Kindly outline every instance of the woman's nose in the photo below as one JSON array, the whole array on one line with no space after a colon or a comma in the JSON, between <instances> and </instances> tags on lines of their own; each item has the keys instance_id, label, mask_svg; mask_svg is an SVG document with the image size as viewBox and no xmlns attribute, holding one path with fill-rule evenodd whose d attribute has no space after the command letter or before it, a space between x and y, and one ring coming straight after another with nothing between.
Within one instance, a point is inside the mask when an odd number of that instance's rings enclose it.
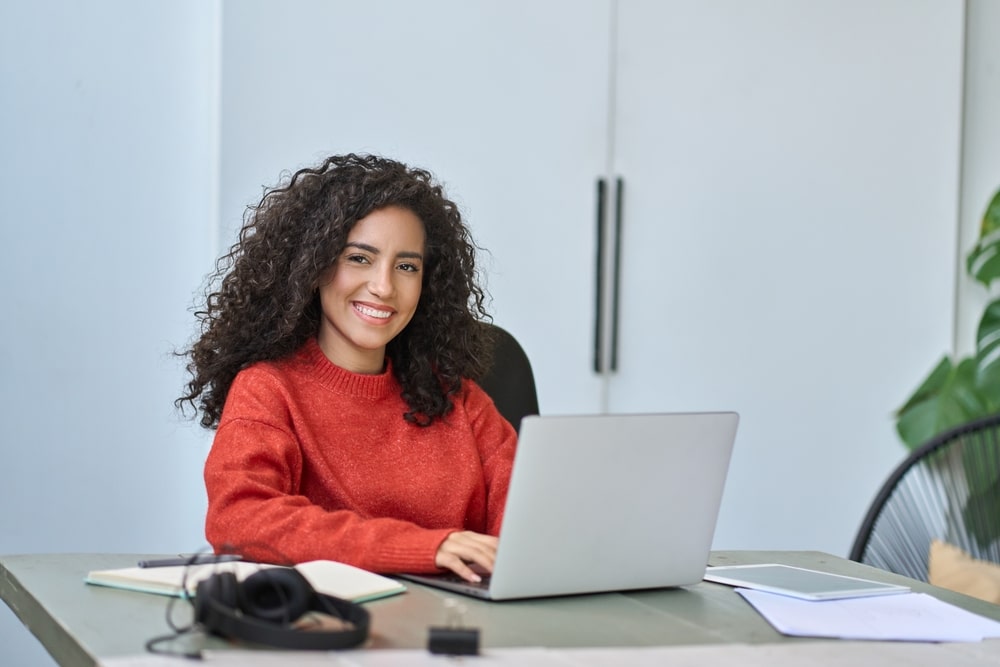
<instances>
[{"instance_id":1,"label":"woman's nose","mask_svg":"<svg viewBox=\"0 0 1000 667\"><path fill-rule=\"evenodd\" d=\"M388 298L394 293L394 285L391 267L376 267L370 278L368 287L370 292L375 296L382 298Z\"/></svg>"}]
</instances>

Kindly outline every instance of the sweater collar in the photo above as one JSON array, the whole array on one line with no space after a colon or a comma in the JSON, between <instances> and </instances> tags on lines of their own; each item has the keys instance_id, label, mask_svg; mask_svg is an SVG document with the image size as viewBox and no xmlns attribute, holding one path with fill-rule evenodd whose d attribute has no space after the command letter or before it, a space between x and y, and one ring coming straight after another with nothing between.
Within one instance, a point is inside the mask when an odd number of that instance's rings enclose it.
<instances>
[{"instance_id":1,"label":"sweater collar","mask_svg":"<svg viewBox=\"0 0 1000 667\"><path fill-rule=\"evenodd\" d=\"M300 350L298 356L305 365L312 378L328 389L341 393L369 399L380 399L390 395L399 395L400 387L392 372L392 364L390 359L386 356L386 368L382 373L373 375L354 373L335 365L326 357L315 338L310 338Z\"/></svg>"}]
</instances>

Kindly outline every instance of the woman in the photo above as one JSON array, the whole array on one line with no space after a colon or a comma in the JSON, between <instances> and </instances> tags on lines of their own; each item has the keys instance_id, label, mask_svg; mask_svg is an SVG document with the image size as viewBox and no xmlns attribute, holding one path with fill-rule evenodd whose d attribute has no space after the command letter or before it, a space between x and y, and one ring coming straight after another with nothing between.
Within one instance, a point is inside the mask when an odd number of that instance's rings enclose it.
<instances>
[{"instance_id":1,"label":"woman","mask_svg":"<svg viewBox=\"0 0 1000 667\"><path fill-rule=\"evenodd\" d=\"M379 572L433 572L444 568L475 582L478 570L492 571L516 441L514 430L474 381L488 364L484 292L477 283L475 247L457 209L427 173L382 157L351 155L330 157L319 166L298 171L249 210L238 241L220 261L199 317L202 334L187 353L192 378L177 405L190 404L201 413L201 425L217 430L204 470L208 499L206 535L217 551L236 550L250 559L269 560L279 553L295 562L329 558Z\"/></svg>"}]
</instances>

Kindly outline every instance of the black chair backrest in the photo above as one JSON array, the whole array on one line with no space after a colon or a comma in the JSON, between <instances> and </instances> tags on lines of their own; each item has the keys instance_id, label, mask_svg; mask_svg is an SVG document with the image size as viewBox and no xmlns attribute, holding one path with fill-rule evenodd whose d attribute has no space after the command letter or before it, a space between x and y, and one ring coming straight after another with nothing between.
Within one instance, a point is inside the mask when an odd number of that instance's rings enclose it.
<instances>
[{"instance_id":1,"label":"black chair backrest","mask_svg":"<svg viewBox=\"0 0 1000 667\"><path fill-rule=\"evenodd\" d=\"M894 470L877 495L863 521L850 553L850 559L927 582L930 541L937 539L959 547L975 558L1000 564L1000 418L999 414L970 422L943 433L915 450Z\"/></svg>"},{"instance_id":2,"label":"black chair backrest","mask_svg":"<svg viewBox=\"0 0 1000 667\"><path fill-rule=\"evenodd\" d=\"M518 430L522 417L539 413L537 394L532 368L526 353L514 337L504 329L494 324L484 324L491 328L495 344L492 365L478 383L491 397L502 415Z\"/></svg>"}]
</instances>

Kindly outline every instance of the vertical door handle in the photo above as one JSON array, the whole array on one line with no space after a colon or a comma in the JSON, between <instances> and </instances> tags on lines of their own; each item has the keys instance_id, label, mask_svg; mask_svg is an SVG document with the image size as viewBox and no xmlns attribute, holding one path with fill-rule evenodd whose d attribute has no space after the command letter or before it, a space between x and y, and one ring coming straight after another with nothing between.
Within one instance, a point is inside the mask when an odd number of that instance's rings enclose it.
<instances>
[{"instance_id":1,"label":"vertical door handle","mask_svg":"<svg viewBox=\"0 0 1000 667\"><path fill-rule=\"evenodd\" d=\"M604 239L606 234L605 207L606 181L602 178L598 178L596 186L596 231L595 296L595 311L594 328L593 369L598 375L604 371L603 350L603 335L605 267Z\"/></svg>"},{"instance_id":2,"label":"vertical door handle","mask_svg":"<svg viewBox=\"0 0 1000 667\"><path fill-rule=\"evenodd\" d=\"M624 187L623 179L619 176L616 180L616 187L614 207L614 238L612 278L611 313L611 337L610 370L614 372L618 369L619 312L619 290L620 284L623 211Z\"/></svg>"}]
</instances>

